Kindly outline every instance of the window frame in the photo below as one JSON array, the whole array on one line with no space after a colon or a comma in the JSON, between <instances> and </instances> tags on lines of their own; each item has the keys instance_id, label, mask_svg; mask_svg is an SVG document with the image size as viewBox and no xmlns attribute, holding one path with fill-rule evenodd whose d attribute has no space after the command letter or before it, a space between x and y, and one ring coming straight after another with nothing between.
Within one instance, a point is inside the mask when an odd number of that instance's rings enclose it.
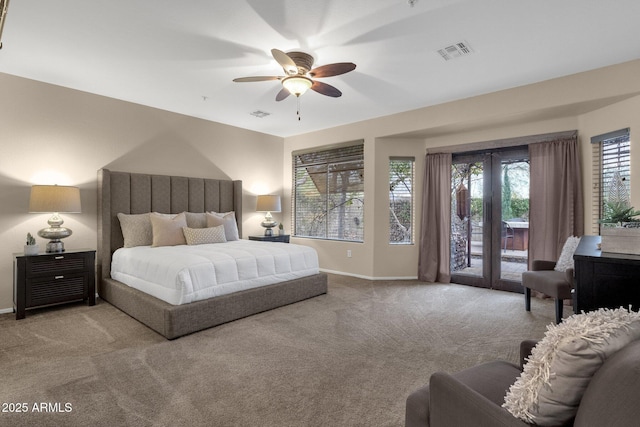
<instances>
[{"instance_id":1,"label":"window frame","mask_svg":"<svg viewBox=\"0 0 640 427\"><path fill-rule=\"evenodd\" d=\"M292 206L291 211L292 235L296 237L336 241L343 241L360 243L364 241L364 139L342 144L292 152ZM311 212L300 207L299 200L303 195L310 198L317 197L314 208L316 218L303 224L302 214ZM299 190L305 185L315 187L298 197ZM317 227L315 231L304 233L303 228L311 229L315 220ZM347 222L347 214L353 216L353 225ZM336 202L335 196L341 197Z\"/></svg>"},{"instance_id":2,"label":"window frame","mask_svg":"<svg viewBox=\"0 0 640 427\"><path fill-rule=\"evenodd\" d=\"M627 183L627 192L631 194L630 168L631 164L630 159L631 144L630 135L630 127L595 136L591 138L592 150L592 230L593 234L599 235L601 226L600 221L604 214L605 191L606 184L604 181L607 171L613 171L614 167L610 165L614 162L618 165L617 169L622 172L623 178ZM615 156L610 154L615 150L618 152ZM609 158L604 157L609 153ZM626 144L626 148L620 146ZM615 145L615 148L609 149Z\"/></svg>"},{"instance_id":3,"label":"window frame","mask_svg":"<svg viewBox=\"0 0 640 427\"><path fill-rule=\"evenodd\" d=\"M403 156L391 156L388 163L389 171L389 245L411 245L415 244L415 185L415 157ZM394 220L400 222L397 218L397 214L393 209L394 197L392 197L394 190L390 187L394 184L393 176L394 172L392 166L393 162L399 162L410 163L410 170L409 185L410 189L407 191L398 192L398 196L408 196L409 202L409 213L410 217L408 229L408 240L394 240L394 232L392 226ZM400 225L405 227L405 224Z\"/></svg>"}]
</instances>

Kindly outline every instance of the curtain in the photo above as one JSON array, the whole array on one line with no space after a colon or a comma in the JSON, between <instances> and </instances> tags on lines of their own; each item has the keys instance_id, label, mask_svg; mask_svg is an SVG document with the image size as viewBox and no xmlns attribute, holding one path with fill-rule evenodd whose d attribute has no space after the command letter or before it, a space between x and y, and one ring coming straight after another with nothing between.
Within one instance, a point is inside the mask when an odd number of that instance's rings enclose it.
<instances>
[{"instance_id":1,"label":"curtain","mask_svg":"<svg viewBox=\"0 0 640 427\"><path fill-rule=\"evenodd\" d=\"M427 154L426 156L422 205L421 232L419 243L419 253L418 276L419 280L430 282L439 282L448 283L450 279L450 238L451 216L451 170L452 156L450 152L441 154Z\"/></svg>"},{"instance_id":2,"label":"curtain","mask_svg":"<svg viewBox=\"0 0 640 427\"><path fill-rule=\"evenodd\" d=\"M584 231L584 216L581 166L577 136L548 142L529 144L530 168L530 214L529 259L530 267L533 260L557 260L564 244L569 236L581 236Z\"/></svg>"}]
</instances>

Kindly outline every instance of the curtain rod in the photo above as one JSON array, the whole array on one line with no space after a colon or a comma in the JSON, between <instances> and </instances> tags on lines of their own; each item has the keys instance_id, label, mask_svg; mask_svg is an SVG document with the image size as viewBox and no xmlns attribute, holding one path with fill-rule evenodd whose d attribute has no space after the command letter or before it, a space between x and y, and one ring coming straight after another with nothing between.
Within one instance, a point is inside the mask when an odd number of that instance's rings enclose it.
<instances>
[{"instance_id":1,"label":"curtain rod","mask_svg":"<svg viewBox=\"0 0 640 427\"><path fill-rule=\"evenodd\" d=\"M514 147L549 141L574 137L578 134L577 130L566 131L542 134L502 139L468 143L458 145L427 148L427 153L453 153L494 149L501 148Z\"/></svg>"}]
</instances>

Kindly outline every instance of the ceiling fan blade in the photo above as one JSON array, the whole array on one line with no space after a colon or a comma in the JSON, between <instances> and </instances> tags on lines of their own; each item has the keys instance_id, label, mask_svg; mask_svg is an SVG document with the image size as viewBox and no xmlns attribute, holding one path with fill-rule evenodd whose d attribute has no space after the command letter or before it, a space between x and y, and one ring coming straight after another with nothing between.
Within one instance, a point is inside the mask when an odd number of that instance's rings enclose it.
<instances>
[{"instance_id":1,"label":"ceiling fan blade","mask_svg":"<svg viewBox=\"0 0 640 427\"><path fill-rule=\"evenodd\" d=\"M249 82L266 81L275 80L279 80L283 77L273 76L254 76L252 77L246 77L236 78L232 80L235 82Z\"/></svg>"},{"instance_id":2,"label":"ceiling fan blade","mask_svg":"<svg viewBox=\"0 0 640 427\"><path fill-rule=\"evenodd\" d=\"M281 101L288 97L290 94L290 93L287 89L283 87L278 93L276 97L276 101Z\"/></svg>"},{"instance_id":3,"label":"ceiling fan blade","mask_svg":"<svg viewBox=\"0 0 640 427\"><path fill-rule=\"evenodd\" d=\"M286 74L290 75L298 73L298 68L294 61L284 52L277 49L272 49L271 52L274 58L283 68Z\"/></svg>"},{"instance_id":4,"label":"ceiling fan blade","mask_svg":"<svg viewBox=\"0 0 640 427\"><path fill-rule=\"evenodd\" d=\"M356 64L348 62L343 63L336 63L324 65L316 68L310 71L309 74L311 77L318 78L334 76L346 73L352 71L356 68Z\"/></svg>"},{"instance_id":5,"label":"ceiling fan blade","mask_svg":"<svg viewBox=\"0 0 640 427\"><path fill-rule=\"evenodd\" d=\"M311 89L321 94L332 97L339 97L343 94L341 91L334 87L325 83L318 81L313 81Z\"/></svg>"}]
</instances>

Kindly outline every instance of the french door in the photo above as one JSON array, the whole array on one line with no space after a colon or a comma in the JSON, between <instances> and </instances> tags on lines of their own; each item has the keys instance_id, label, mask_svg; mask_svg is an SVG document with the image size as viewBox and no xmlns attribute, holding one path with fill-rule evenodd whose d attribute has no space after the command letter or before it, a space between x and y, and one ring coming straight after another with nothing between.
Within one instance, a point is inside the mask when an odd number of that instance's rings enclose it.
<instances>
[{"instance_id":1,"label":"french door","mask_svg":"<svg viewBox=\"0 0 640 427\"><path fill-rule=\"evenodd\" d=\"M452 282L488 288L521 292L521 273L527 269L528 253L529 173L528 148L524 146L478 153L468 153L454 154L452 164L451 270Z\"/></svg>"}]
</instances>

